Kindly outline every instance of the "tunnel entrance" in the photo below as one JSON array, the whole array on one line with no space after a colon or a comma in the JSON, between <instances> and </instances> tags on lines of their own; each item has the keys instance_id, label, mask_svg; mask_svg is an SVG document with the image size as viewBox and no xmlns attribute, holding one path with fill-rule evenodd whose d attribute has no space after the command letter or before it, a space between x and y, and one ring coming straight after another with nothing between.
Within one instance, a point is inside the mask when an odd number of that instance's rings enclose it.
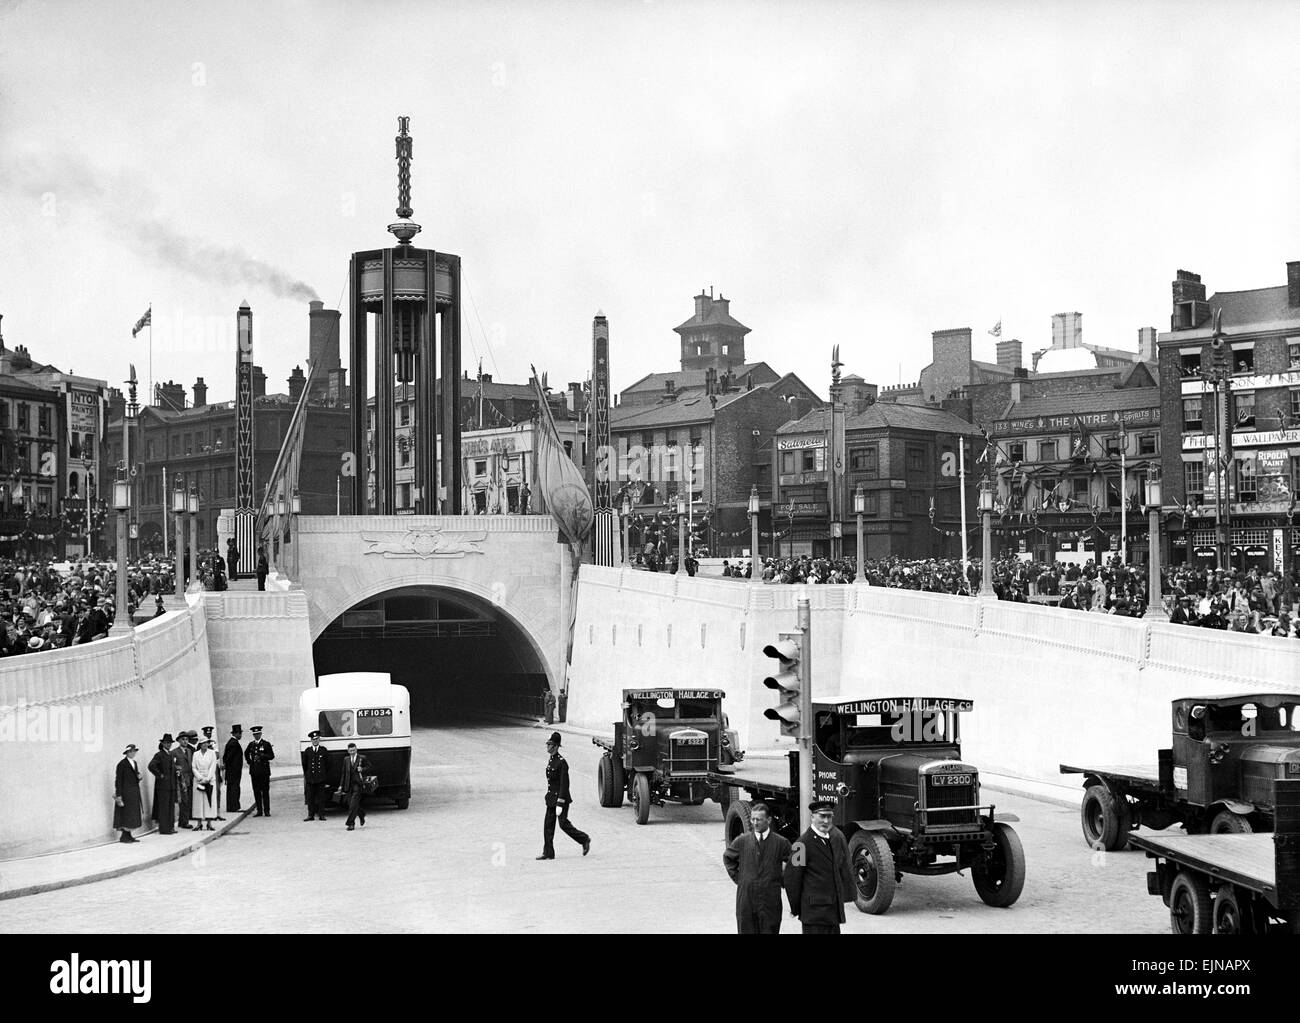
<instances>
[{"instance_id":1,"label":"tunnel entrance","mask_svg":"<svg viewBox=\"0 0 1300 1023\"><path fill-rule=\"evenodd\" d=\"M393 590L355 605L332 622L312 645L316 675L353 671L383 671L410 691L412 725L444 725L485 711L540 716L548 677L540 654L518 624L491 603L469 593L436 587L411 587Z\"/></svg>"}]
</instances>

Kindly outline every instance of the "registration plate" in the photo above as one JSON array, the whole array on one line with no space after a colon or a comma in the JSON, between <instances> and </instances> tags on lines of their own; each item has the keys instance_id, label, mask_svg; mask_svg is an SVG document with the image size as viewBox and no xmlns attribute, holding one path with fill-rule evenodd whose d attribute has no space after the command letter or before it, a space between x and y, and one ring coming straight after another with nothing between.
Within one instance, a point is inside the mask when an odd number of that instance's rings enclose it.
<instances>
[{"instance_id":1,"label":"registration plate","mask_svg":"<svg viewBox=\"0 0 1300 1023\"><path fill-rule=\"evenodd\" d=\"M678 745L703 745L705 742L705 736L700 736L698 737L681 737L674 740Z\"/></svg>"},{"instance_id":2,"label":"registration plate","mask_svg":"<svg viewBox=\"0 0 1300 1023\"><path fill-rule=\"evenodd\" d=\"M974 777L970 774L936 774L930 776L932 784L936 786L952 786L971 785Z\"/></svg>"}]
</instances>

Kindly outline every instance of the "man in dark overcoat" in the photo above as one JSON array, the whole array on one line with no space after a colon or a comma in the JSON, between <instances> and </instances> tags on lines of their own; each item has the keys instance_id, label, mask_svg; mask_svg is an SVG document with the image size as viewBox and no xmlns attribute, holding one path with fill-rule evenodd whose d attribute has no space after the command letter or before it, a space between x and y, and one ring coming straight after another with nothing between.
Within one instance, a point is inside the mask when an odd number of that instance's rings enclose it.
<instances>
[{"instance_id":1,"label":"man in dark overcoat","mask_svg":"<svg viewBox=\"0 0 1300 1023\"><path fill-rule=\"evenodd\" d=\"M189 744L191 736L197 737L197 733L183 730L177 734L178 744L171 752L172 758L176 768L175 775L178 808L177 821L180 828L193 829L192 818L192 790L193 778L192 763L194 747Z\"/></svg>"},{"instance_id":2,"label":"man in dark overcoat","mask_svg":"<svg viewBox=\"0 0 1300 1023\"><path fill-rule=\"evenodd\" d=\"M175 776L176 768L170 752L174 737L169 733L165 733L159 743L159 748L147 767L154 780L152 814L161 835L174 834L176 830L175 811Z\"/></svg>"},{"instance_id":3,"label":"man in dark overcoat","mask_svg":"<svg viewBox=\"0 0 1300 1023\"><path fill-rule=\"evenodd\" d=\"M130 743L123 751L123 758L116 766L115 780L113 829L121 831L120 842L133 843L138 841L131 833L132 829L142 827L142 804L139 769L134 757L139 747Z\"/></svg>"},{"instance_id":4,"label":"man in dark overcoat","mask_svg":"<svg viewBox=\"0 0 1300 1023\"><path fill-rule=\"evenodd\" d=\"M244 765L244 752L241 744L242 734L242 724L233 724L231 731L231 735L224 749L222 760L226 774L227 812L239 812L241 800L241 782Z\"/></svg>"},{"instance_id":5,"label":"man in dark overcoat","mask_svg":"<svg viewBox=\"0 0 1300 1023\"><path fill-rule=\"evenodd\" d=\"M839 934L841 924L845 922L844 903L854 900L855 883L849 857L847 843L842 832L833 825L835 802L831 800L814 800L810 805L812 824L792 846L790 861L784 873L784 884L792 915L801 919L803 934Z\"/></svg>"},{"instance_id":6,"label":"man in dark overcoat","mask_svg":"<svg viewBox=\"0 0 1300 1023\"><path fill-rule=\"evenodd\" d=\"M780 932L782 881L783 870L790 857L791 843L771 830L768 806L760 800L749 804L753 830L737 837L724 851L724 865L736 886L736 910L738 934L776 934Z\"/></svg>"}]
</instances>

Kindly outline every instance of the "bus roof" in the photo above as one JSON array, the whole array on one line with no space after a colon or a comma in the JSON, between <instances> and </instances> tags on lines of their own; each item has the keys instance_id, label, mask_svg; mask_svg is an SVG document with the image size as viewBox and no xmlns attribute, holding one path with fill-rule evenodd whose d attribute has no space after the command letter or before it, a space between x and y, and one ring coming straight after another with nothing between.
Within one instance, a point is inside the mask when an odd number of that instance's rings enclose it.
<instances>
[{"instance_id":1,"label":"bus roof","mask_svg":"<svg viewBox=\"0 0 1300 1023\"><path fill-rule=\"evenodd\" d=\"M812 702L815 709L831 710L847 714L903 713L916 711L927 712L934 711L963 713L973 711L973 700L948 697L911 696L907 697L814 698Z\"/></svg>"}]
</instances>

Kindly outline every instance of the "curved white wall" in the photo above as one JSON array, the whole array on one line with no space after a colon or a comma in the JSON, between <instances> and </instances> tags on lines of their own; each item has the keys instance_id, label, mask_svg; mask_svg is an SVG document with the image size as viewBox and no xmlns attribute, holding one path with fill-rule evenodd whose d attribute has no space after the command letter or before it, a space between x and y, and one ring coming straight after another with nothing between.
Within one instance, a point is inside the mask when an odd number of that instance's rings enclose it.
<instances>
[{"instance_id":1,"label":"curved white wall","mask_svg":"<svg viewBox=\"0 0 1300 1023\"><path fill-rule=\"evenodd\" d=\"M817 695L941 695L975 699L975 712L965 718L965 754L987 771L1075 787L1056 770L1060 762L1154 763L1156 749L1170 743L1169 702L1177 696L1257 690L1300 690L1300 643L1264 636L1249 636L1036 606L866 586L768 586L583 566L569 685L568 720L580 726L607 729L617 715L621 688L648 685L716 685L728 691L727 710L748 749L780 746L777 724L761 717L776 695L758 682L773 664L760 651L781 630L795 627L795 596L805 592L812 605L814 686Z\"/></svg>"},{"instance_id":2,"label":"curved white wall","mask_svg":"<svg viewBox=\"0 0 1300 1023\"><path fill-rule=\"evenodd\" d=\"M139 745L146 824L152 799L152 779L146 768L163 733L215 723L204 611L201 600L135 628L133 635L0 661L0 859L37 854L112 840L114 769L127 742Z\"/></svg>"}]
</instances>

